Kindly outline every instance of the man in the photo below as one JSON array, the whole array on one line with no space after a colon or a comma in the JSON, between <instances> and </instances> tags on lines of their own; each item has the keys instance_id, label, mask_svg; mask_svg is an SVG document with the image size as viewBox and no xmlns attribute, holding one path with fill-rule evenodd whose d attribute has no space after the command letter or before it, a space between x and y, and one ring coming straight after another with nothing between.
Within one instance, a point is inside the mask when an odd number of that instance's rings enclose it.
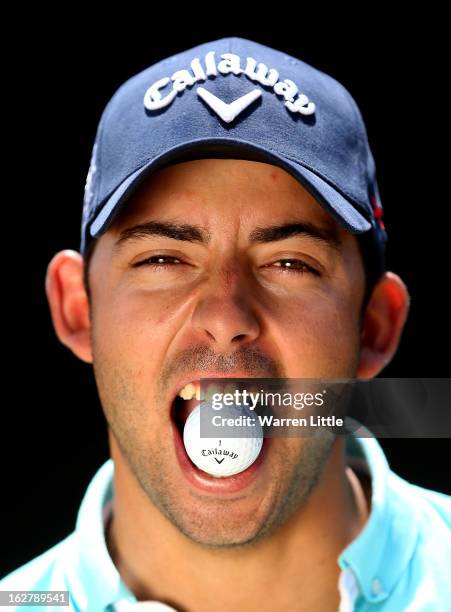
<instances>
[{"instance_id":1,"label":"man","mask_svg":"<svg viewBox=\"0 0 451 612\"><path fill-rule=\"evenodd\" d=\"M49 264L45 286L58 339L84 361L93 364L100 400L108 423L111 458L94 476L81 505L75 531L56 546L2 580L1 590L68 590L72 610L244 610L449 610L450 500L444 495L409 484L391 471L375 438L331 436L273 438L257 464L234 477L216 478L198 469L186 458L175 413L176 397L202 378L374 378L395 354L407 315L409 297L401 278L384 268L385 233L373 159L360 113L352 97L338 82L297 59L243 38L226 38L198 46L154 65L126 82L111 99L100 121L85 191L80 254L70 250L58 252Z\"/></svg>"}]
</instances>

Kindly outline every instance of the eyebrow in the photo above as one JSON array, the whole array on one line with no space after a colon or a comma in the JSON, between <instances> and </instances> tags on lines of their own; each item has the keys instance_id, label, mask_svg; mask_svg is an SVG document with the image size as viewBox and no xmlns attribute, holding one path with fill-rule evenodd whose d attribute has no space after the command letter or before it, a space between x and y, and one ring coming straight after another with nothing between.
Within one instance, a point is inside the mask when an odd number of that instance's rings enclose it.
<instances>
[{"instance_id":1,"label":"eyebrow","mask_svg":"<svg viewBox=\"0 0 451 612\"><path fill-rule=\"evenodd\" d=\"M114 245L114 251L120 250L126 242L147 237L162 236L176 240L208 245L211 240L211 234L203 227L196 225L157 221L152 221L123 229ZM286 224L261 227L257 227L249 233L249 242L253 244L260 243L269 243L279 241L296 236L304 236L319 241L336 250L340 248L341 242L336 231L332 228L321 228L309 222L291 222Z\"/></svg>"},{"instance_id":2,"label":"eyebrow","mask_svg":"<svg viewBox=\"0 0 451 612\"><path fill-rule=\"evenodd\" d=\"M266 227L257 227L249 234L249 241L252 243L268 243L286 239L295 236L305 236L326 244L336 250L339 250L341 243L337 233L332 227L328 228L322 228L308 222L296 222L279 225L275 225Z\"/></svg>"},{"instance_id":3,"label":"eyebrow","mask_svg":"<svg viewBox=\"0 0 451 612\"><path fill-rule=\"evenodd\" d=\"M211 235L203 228L199 226L184 224L179 224L171 222L150 221L145 223L130 227L123 230L120 234L114 245L114 250L116 251L123 247L126 242L137 239L156 236L162 236L181 241L185 241L203 244L208 244L211 239Z\"/></svg>"}]
</instances>

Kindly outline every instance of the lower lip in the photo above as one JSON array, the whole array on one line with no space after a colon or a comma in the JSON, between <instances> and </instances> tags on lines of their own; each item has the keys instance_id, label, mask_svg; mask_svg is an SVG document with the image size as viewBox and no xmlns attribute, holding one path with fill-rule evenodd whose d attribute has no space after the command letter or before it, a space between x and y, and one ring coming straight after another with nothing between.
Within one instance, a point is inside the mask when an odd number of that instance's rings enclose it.
<instances>
[{"instance_id":1,"label":"lower lip","mask_svg":"<svg viewBox=\"0 0 451 612\"><path fill-rule=\"evenodd\" d=\"M199 469L192 463L187 454L179 431L175 423L171 421L173 432L176 455L183 474L190 484L194 486L199 490L216 494L231 494L239 492L243 490L253 482L261 471L261 467L265 458L269 442L269 438L264 438L262 448L258 457L254 463L241 473L232 476L220 478L214 477Z\"/></svg>"}]
</instances>

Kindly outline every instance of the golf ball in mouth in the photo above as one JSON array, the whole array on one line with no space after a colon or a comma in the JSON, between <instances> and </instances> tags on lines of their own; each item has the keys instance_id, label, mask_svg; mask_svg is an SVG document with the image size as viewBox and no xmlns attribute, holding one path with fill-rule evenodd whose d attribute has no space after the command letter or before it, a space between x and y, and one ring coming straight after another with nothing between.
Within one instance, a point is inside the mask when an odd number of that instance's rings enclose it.
<instances>
[{"instance_id":1,"label":"golf ball in mouth","mask_svg":"<svg viewBox=\"0 0 451 612\"><path fill-rule=\"evenodd\" d=\"M240 433L244 436L248 433L249 437L232 438L228 437L218 438L204 438L200 436L200 421L201 415L200 404L190 414L185 424L183 434L183 441L188 456L195 465L201 470L216 477L226 477L235 475L245 470L253 464L259 456L263 443L263 431L256 413L245 408L229 407L224 407L221 411L220 415L227 418L241 416L251 416L253 424L245 427L240 427Z\"/></svg>"}]
</instances>

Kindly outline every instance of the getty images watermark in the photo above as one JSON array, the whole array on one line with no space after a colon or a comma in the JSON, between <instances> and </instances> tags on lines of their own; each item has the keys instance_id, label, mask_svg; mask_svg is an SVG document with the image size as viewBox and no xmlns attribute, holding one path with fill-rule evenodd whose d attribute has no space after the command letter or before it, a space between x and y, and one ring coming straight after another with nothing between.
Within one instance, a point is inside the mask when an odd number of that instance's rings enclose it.
<instances>
[{"instance_id":1,"label":"getty images watermark","mask_svg":"<svg viewBox=\"0 0 451 612\"><path fill-rule=\"evenodd\" d=\"M221 414L211 415L212 426L233 427L247 427L259 424L263 427L273 428L288 427L343 427L345 419L331 415L324 415L317 412L304 417L282 416L281 408L289 407L296 411L313 408L321 409L325 406L327 390L313 392L286 392L263 390L255 391L237 388L232 391L216 392L211 393L210 406L212 410L221 411L225 408L225 415ZM262 408L271 410L264 413ZM260 414L256 409L260 409ZM226 410L230 408L235 410Z\"/></svg>"},{"instance_id":2,"label":"getty images watermark","mask_svg":"<svg viewBox=\"0 0 451 612\"><path fill-rule=\"evenodd\" d=\"M200 435L207 438L251 436L255 425L255 435L261 435L262 428L265 437L318 435L318 430L327 430L339 435L390 437L451 437L451 378L378 378L367 381L360 381L353 379L282 379L256 378L206 378L200 380Z\"/></svg>"}]
</instances>

